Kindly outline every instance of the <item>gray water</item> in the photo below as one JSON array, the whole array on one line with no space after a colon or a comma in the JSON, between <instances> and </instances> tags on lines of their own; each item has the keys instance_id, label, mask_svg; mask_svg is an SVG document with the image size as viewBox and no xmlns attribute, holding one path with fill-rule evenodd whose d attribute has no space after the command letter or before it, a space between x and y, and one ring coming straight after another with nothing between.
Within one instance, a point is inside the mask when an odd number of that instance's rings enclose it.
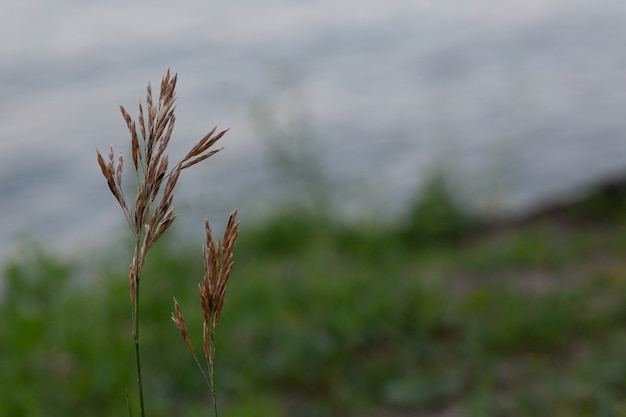
<instances>
[{"instance_id":1,"label":"gray water","mask_svg":"<svg viewBox=\"0 0 626 417\"><path fill-rule=\"evenodd\" d=\"M223 141L224 151L182 179L178 211L188 212L191 223L200 225L206 215L219 222L236 206L245 220L278 206L286 190L310 193L271 159L271 137L293 138L293 144L312 155L315 178L330 189L336 213L347 218L396 218L431 172L442 169L468 207L489 215L516 214L575 192L626 170L626 3L618 0L449 1L369 0L254 1L220 2L192 1L117 1L101 2L32 0L0 4L0 241L3 255L16 240L32 235L49 247L65 251L88 247L124 233L123 217L99 172L94 149L128 152L128 137L117 104L134 111L149 79L156 88L167 67L179 73L177 123L171 153L179 157L214 125L232 128Z\"/></svg>"}]
</instances>

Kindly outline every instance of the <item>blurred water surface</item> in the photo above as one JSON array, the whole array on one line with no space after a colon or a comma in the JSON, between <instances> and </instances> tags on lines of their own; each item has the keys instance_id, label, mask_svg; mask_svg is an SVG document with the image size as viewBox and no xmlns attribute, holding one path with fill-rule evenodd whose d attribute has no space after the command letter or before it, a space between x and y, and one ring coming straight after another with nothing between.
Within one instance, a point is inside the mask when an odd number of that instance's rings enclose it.
<instances>
[{"instance_id":1,"label":"blurred water surface","mask_svg":"<svg viewBox=\"0 0 626 417\"><path fill-rule=\"evenodd\" d=\"M291 174L271 163L272 135L297 140L317 163L317 179L334 190L334 206L343 216L397 216L431 171L443 168L469 206L487 213L515 213L569 193L626 170L626 48L626 2L603 0L464 1L369 0L253 1L224 2L172 1L96 2L27 0L0 4L0 234L5 249L19 237L30 236L56 248L75 248L108 239L112 226L122 231L122 216L96 165L95 148L107 152L109 144L126 153L128 140L118 103L134 111L149 79L156 88L167 67L179 73L177 124L171 152L179 157L212 126L232 127L223 144L225 151L182 178L179 211L189 210L191 221L200 225L206 214L219 221L236 205L245 217L278 204ZM306 187L295 187L302 195L309 192Z\"/></svg>"}]
</instances>

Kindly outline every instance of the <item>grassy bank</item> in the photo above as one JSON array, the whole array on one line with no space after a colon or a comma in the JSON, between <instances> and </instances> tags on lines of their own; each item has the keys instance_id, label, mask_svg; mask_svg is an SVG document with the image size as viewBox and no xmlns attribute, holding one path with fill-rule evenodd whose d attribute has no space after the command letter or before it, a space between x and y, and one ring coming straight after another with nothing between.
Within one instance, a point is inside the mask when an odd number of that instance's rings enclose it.
<instances>
[{"instance_id":1,"label":"grassy bank","mask_svg":"<svg viewBox=\"0 0 626 417\"><path fill-rule=\"evenodd\" d=\"M234 267L216 341L218 397L224 416L538 416L626 415L626 211L617 200L606 201L597 195L549 216L506 227L485 226L464 217L436 193L419 204L401 226L364 225L350 227L302 213L285 213L254 227L243 222ZM7 264L4 271L5 289L0 307L0 416L126 416L124 391L134 385L126 256L113 249L90 259L62 260L34 248ZM151 416L207 416L211 398L170 317L173 295L180 301L193 337L200 342L201 313L198 305L196 284L204 273L198 243L174 239L159 243L144 272L142 323L147 412Z\"/></svg>"}]
</instances>

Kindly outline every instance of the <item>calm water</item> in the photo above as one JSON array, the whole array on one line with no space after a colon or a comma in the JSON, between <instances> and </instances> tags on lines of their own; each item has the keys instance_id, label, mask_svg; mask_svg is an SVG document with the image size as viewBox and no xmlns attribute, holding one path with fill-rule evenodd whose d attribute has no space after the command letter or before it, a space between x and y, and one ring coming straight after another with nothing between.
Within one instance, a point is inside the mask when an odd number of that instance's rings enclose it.
<instances>
[{"instance_id":1,"label":"calm water","mask_svg":"<svg viewBox=\"0 0 626 417\"><path fill-rule=\"evenodd\" d=\"M117 103L134 109L149 79L156 87L167 66L179 73L177 126L172 153L179 156L213 125L233 128L224 140L225 152L183 178L178 211L188 211L195 225L207 215L219 222L236 205L245 219L276 205L287 191L312 194L273 158L270 137L289 138L289 146L309 154L317 177L333 191L336 208L343 216L397 216L430 171L445 168L460 197L484 213L516 213L626 170L626 2L605 0L472 1L347 0L202 2L122 1L97 2L32 0L0 5L0 224L2 254L18 237L37 236L45 245L70 250L124 231L121 214L95 163L95 148L127 151L127 136Z\"/></svg>"}]
</instances>

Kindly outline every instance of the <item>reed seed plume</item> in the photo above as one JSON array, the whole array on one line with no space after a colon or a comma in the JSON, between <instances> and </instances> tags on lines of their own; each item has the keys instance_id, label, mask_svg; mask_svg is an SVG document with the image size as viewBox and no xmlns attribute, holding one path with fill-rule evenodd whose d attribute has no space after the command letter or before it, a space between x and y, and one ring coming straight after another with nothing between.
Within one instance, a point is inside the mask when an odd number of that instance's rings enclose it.
<instances>
[{"instance_id":1,"label":"reed seed plume","mask_svg":"<svg viewBox=\"0 0 626 417\"><path fill-rule=\"evenodd\" d=\"M131 156L137 182L137 193L134 200L127 200L123 190L124 156L120 153L116 159L114 150L111 145L106 159L97 150L97 160L110 190L122 209L127 222L135 237L135 247L129 271L129 289L132 307L133 339L135 345L138 386L141 416L144 417L144 409L139 350L139 284L148 251L171 226L176 218L174 210L174 191L182 171L210 157L223 148L213 148L229 129L218 132L216 127L211 130L177 163L171 169L167 149L175 127L176 93L177 74L171 75L169 68L161 81L158 101L154 101L151 83L147 83L145 105L140 100L137 120L133 119L123 105L119 107L130 134L131 148ZM181 310L177 308L181 322L184 326Z\"/></svg>"},{"instance_id":2,"label":"reed seed plume","mask_svg":"<svg viewBox=\"0 0 626 417\"><path fill-rule=\"evenodd\" d=\"M234 210L231 214L225 230L223 238L214 241L210 224L208 220L205 220L206 244L203 249L205 272L202 284L199 287L202 308L205 322L213 329L215 329L219 321L224 301L227 281L228 281L233 263L233 250L239 231L239 224L236 220L237 210Z\"/></svg>"},{"instance_id":3,"label":"reed seed plume","mask_svg":"<svg viewBox=\"0 0 626 417\"><path fill-rule=\"evenodd\" d=\"M206 244L203 248L203 254L205 273L202 282L198 284L200 296L200 301L204 319L203 324L203 349L209 377L200 364L191 344L187 327L178 302L174 299L175 312L171 317L179 331L186 345L207 381L213 397L214 413L217 417L216 395L214 373L214 364L215 352L214 337L217 325L219 321L224 302L227 284L233 264L233 251L239 232L239 223L236 219L237 213L236 208L230 215L223 237L214 240L211 227L209 221L205 219Z\"/></svg>"},{"instance_id":4,"label":"reed seed plume","mask_svg":"<svg viewBox=\"0 0 626 417\"><path fill-rule=\"evenodd\" d=\"M131 154L134 168L139 182L134 207L127 205L122 186L123 154L115 163L113 147L111 147L106 161L97 150L98 162L110 189L122 208L128 222L136 237L145 233L145 243L140 254L145 253L171 225L176 217L173 210L173 193L181 171L190 167L210 157L223 148L211 149L215 144L229 129L223 130L216 134L216 127L208 133L169 171L169 159L166 153L175 125L175 89L178 75L171 76L169 69L162 80L158 103L154 105L151 84L148 82L146 95L147 117L144 113L144 106L140 101L138 121L133 119L122 104L120 110L125 121L131 137ZM165 181L165 189L161 189ZM139 133L136 127L139 123Z\"/></svg>"},{"instance_id":5,"label":"reed seed plume","mask_svg":"<svg viewBox=\"0 0 626 417\"><path fill-rule=\"evenodd\" d=\"M174 300L176 314L172 313L171 318L180 332L182 338L186 346L191 354L195 356L195 352L193 346L189 337L188 329L178 302L175 297Z\"/></svg>"}]
</instances>

